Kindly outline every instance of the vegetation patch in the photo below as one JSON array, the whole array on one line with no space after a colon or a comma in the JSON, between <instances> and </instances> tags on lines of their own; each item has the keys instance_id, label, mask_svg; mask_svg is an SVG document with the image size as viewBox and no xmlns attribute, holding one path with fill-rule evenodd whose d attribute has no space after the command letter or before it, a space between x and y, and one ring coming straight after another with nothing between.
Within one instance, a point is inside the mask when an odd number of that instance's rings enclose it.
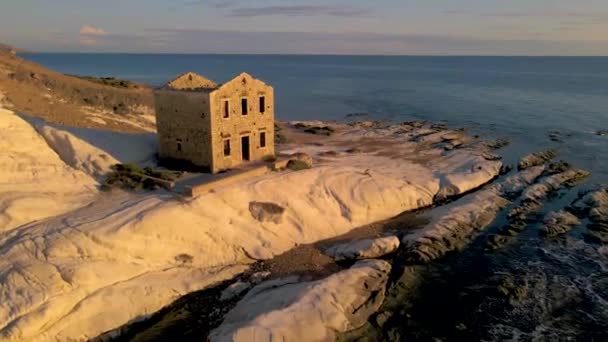
<instances>
[{"instance_id":1,"label":"vegetation patch","mask_svg":"<svg viewBox=\"0 0 608 342\"><path fill-rule=\"evenodd\" d=\"M265 156L261 159L265 162L271 163L276 161L277 159L275 155L267 155Z\"/></svg>"},{"instance_id":2,"label":"vegetation patch","mask_svg":"<svg viewBox=\"0 0 608 342\"><path fill-rule=\"evenodd\" d=\"M335 131L332 127L326 126L321 127L317 126L313 126L315 127L311 127L304 129L304 132L312 134L323 135L329 136L336 132Z\"/></svg>"},{"instance_id":3,"label":"vegetation patch","mask_svg":"<svg viewBox=\"0 0 608 342\"><path fill-rule=\"evenodd\" d=\"M291 170L296 171L303 170L311 168L311 166L307 162L300 160L290 160L287 164L287 168Z\"/></svg>"},{"instance_id":4,"label":"vegetation patch","mask_svg":"<svg viewBox=\"0 0 608 342\"><path fill-rule=\"evenodd\" d=\"M294 124L294 128L300 129L307 133L319 135L324 135L329 136L335 133L335 129L333 127L327 126L314 126L308 125L304 123L298 123Z\"/></svg>"},{"instance_id":5,"label":"vegetation patch","mask_svg":"<svg viewBox=\"0 0 608 342\"><path fill-rule=\"evenodd\" d=\"M159 187L169 187L177 177L175 173L167 171L161 171L148 167L142 168L134 164L116 164L111 167L113 171L109 173L101 189L108 190L115 187L131 190L145 189L149 190L153 190Z\"/></svg>"},{"instance_id":6,"label":"vegetation patch","mask_svg":"<svg viewBox=\"0 0 608 342\"><path fill-rule=\"evenodd\" d=\"M139 89L140 85L132 81L119 79L114 77L100 77L84 76L72 75L72 76L92 82L109 86L117 88L132 89Z\"/></svg>"}]
</instances>

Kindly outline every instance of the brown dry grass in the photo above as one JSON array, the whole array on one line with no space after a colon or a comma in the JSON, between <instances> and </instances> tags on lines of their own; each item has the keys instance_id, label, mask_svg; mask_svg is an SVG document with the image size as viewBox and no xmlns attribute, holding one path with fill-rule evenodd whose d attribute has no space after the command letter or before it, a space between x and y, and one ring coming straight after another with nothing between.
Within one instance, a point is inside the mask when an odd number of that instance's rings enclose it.
<instances>
[{"instance_id":1,"label":"brown dry grass","mask_svg":"<svg viewBox=\"0 0 608 342\"><path fill-rule=\"evenodd\" d=\"M129 113L138 114L137 110L154 109L154 102L151 89L142 85L137 88L119 88L72 76L65 75L48 69L19 57L4 53L0 53L0 91L5 95L6 99L14 110L33 116L40 117L52 123L77 127L102 128L118 131L132 132L140 130L135 127L115 122L109 122L105 125L86 120L86 106L99 110L121 115Z\"/></svg>"}]
</instances>

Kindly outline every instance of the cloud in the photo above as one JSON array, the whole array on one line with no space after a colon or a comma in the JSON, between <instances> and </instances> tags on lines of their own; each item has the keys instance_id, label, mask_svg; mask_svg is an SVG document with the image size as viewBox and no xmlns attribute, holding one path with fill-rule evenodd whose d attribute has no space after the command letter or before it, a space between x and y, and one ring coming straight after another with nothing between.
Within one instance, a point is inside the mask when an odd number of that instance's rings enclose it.
<instances>
[{"instance_id":1,"label":"cloud","mask_svg":"<svg viewBox=\"0 0 608 342\"><path fill-rule=\"evenodd\" d=\"M96 27L89 25L84 25L80 28L79 35L79 39L80 43L86 45L90 46L92 45L96 45L100 42L100 38L107 36L107 32L102 28Z\"/></svg>"},{"instance_id":2,"label":"cloud","mask_svg":"<svg viewBox=\"0 0 608 342\"><path fill-rule=\"evenodd\" d=\"M343 6L323 6L304 5L300 6L277 6L255 7L244 7L232 9L229 15L232 16L242 17L263 16L279 15L286 16L313 16L324 15L340 17L360 17L371 16L373 12L371 9L351 6L347 5Z\"/></svg>"},{"instance_id":3,"label":"cloud","mask_svg":"<svg viewBox=\"0 0 608 342\"><path fill-rule=\"evenodd\" d=\"M582 12L562 11L528 11L526 12L496 12L484 13L480 16L493 17L511 17L515 18L520 17L539 17L562 18L597 18L605 16L599 13Z\"/></svg>"},{"instance_id":4,"label":"cloud","mask_svg":"<svg viewBox=\"0 0 608 342\"><path fill-rule=\"evenodd\" d=\"M89 25L83 25L80 30L80 35L87 36L103 36L107 35L107 33L104 29L96 27Z\"/></svg>"},{"instance_id":5,"label":"cloud","mask_svg":"<svg viewBox=\"0 0 608 342\"><path fill-rule=\"evenodd\" d=\"M158 28L145 31L151 36L162 37L173 52L220 53L289 54L369 54L392 55L398 54L415 55L580 55L599 55L608 53L608 41L556 41L530 37L526 39L488 39L450 35L403 34L302 32L266 32L183 29L166 29Z\"/></svg>"},{"instance_id":6,"label":"cloud","mask_svg":"<svg viewBox=\"0 0 608 342\"><path fill-rule=\"evenodd\" d=\"M263 54L342 54L365 55L608 55L608 39L601 37L595 40L557 40L541 35L521 34L519 39L500 39L442 34L389 34L362 32L354 33L239 31L192 29L150 28L139 32L123 33L107 33L103 35L74 34L74 32L60 32L36 41L36 46L23 46L32 50L55 52L68 51L91 52L192 53Z\"/></svg>"},{"instance_id":7,"label":"cloud","mask_svg":"<svg viewBox=\"0 0 608 342\"><path fill-rule=\"evenodd\" d=\"M228 8L236 5L238 1L234 0L221 0L223 1L217 0L194 0L196 1L191 1L183 3L182 5L185 6L197 6L201 5L203 6L207 6L219 9Z\"/></svg>"}]
</instances>

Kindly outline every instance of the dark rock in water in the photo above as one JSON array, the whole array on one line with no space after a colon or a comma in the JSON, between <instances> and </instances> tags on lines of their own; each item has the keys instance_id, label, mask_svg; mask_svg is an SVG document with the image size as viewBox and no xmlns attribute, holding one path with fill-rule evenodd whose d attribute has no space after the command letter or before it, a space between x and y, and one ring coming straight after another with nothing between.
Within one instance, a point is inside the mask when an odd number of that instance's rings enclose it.
<instances>
[{"instance_id":1,"label":"dark rock in water","mask_svg":"<svg viewBox=\"0 0 608 342\"><path fill-rule=\"evenodd\" d=\"M498 140L487 142L485 143L488 148L493 149L495 150L500 149L506 146L510 143L509 139L503 138L496 139Z\"/></svg>"},{"instance_id":2,"label":"dark rock in water","mask_svg":"<svg viewBox=\"0 0 608 342\"><path fill-rule=\"evenodd\" d=\"M366 113L362 112L360 113L350 113L345 116L347 118L351 118L360 117L369 116L369 113Z\"/></svg>"},{"instance_id":3,"label":"dark rock in water","mask_svg":"<svg viewBox=\"0 0 608 342\"><path fill-rule=\"evenodd\" d=\"M500 235L492 235L488 240L486 248L488 249L486 250L497 250L501 248L507 243L509 242L511 238L510 236Z\"/></svg>"},{"instance_id":4,"label":"dark rock in water","mask_svg":"<svg viewBox=\"0 0 608 342\"><path fill-rule=\"evenodd\" d=\"M608 243L608 187L599 187L586 193L582 193L580 197L571 205L571 209L581 217L588 215L590 222L588 226L588 232L584 235L588 239L595 242Z\"/></svg>"},{"instance_id":5,"label":"dark rock in water","mask_svg":"<svg viewBox=\"0 0 608 342\"><path fill-rule=\"evenodd\" d=\"M579 192L578 198L570 205L569 210L574 213L581 218L587 216L591 210L596 207L601 207L604 202L608 201L608 186L605 187L596 185L590 189L584 190Z\"/></svg>"},{"instance_id":6,"label":"dark rock in water","mask_svg":"<svg viewBox=\"0 0 608 342\"><path fill-rule=\"evenodd\" d=\"M500 175L504 175L512 171L513 170L513 166L511 165L504 165L501 167L500 174Z\"/></svg>"},{"instance_id":7,"label":"dark rock in water","mask_svg":"<svg viewBox=\"0 0 608 342\"><path fill-rule=\"evenodd\" d=\"M561 160L558 162L554 162L549 164L547 168L545 173L548 174L555 174L567 171L571 168L571 165L567 162Z\"/></svg>"},{"instance_id":8,"label":"dark rock in water","mask_svg":"<svg viewBox=\"0 0 608 342\"><path fill-rule=\"evenodd\" d=\"M525 283L521 284L517 283L511 276L506 276L500 283L497 288L498 293L502 296L508 299L509 303L514 306L526 296L527 292Z\"/></svg>"},{"instance_id":9,"label":"dark rock in water","mask_svg":"<svg viewBox=\"0 0 608 342\"><path fill-rule=\"evenodd\" d=\"M261 222L273 222L277 224L281 223L285 209L277 204L269 202L254 202L249 203L249 210L253 217L257 220Z\"/></svg>"},{"instance_id":10,"label":"dark rock in water","mask_svg":"<svg viewBox=\"0 0 608 342\"><path fill-rule=\"evenodd\" d=\"M582 234L586 240L591 241L589 242L604 244L608 244L608 233L595 231L592 230Z\"/></svg>"},{"instance_id":11,"label":"dark rock in water","mask_svg":"<svg viewBox=\"0 0 608 342\"><path fill-rule=\"evenodd\" d=\"M561 134L559 132L555 132L555 131L553 132L549 132L548 136L551 141L558 142L563 142L562 137L561 139Z\"/></svg>"},{"instance_id":12,"label":"dark rock in water","mask_svg":"<svg viewBox=\"0 0 608 342\"><path fill-rule=\"evenodd\" d=\"M600 130L596 132L596 135L601 136L608 136L608 130Z\"/></svg>"},{"instance_id":13,"label":"dark rock in water","mask_svg":"<svg viewBox=\"0 0 608 342\"><path fill-rule=\"evenodd\" d=\"M548 136L551 141L559 142L562 143L564 138L566 137L567 138L572 136L572 134L570 133L565 133L558 131L550 131L549 133L548 131Z\"/></svg>"},{"instance_id":14,"label":"dark rock in water","mask_svg":"<svg viewBox=\"0 0 608 342\"><path fill-rule=\"evenodd\" d=\"M552 149L543 151L531 154L526 156L521 159L517 167L521 170L534 166L541 165L550 160L556 157L560 152L556 149Z\"/></svg>"},{"instance_id":15,"label":"dark rock in water","mask_svg":"<svg viewBox=\"0 0 608 342\"><path fill-rule=\"evenodd\" d=\"M581 224L580 220L574 215L564 210L560 210L560 211L548 213L543 220L543 226L540 231L541 235L548 237L554 237L566 233L572 229L573 227Z\"/></svg>"},{"instance_id":16,"label":"dark rock in water","mask_svg":"<svg viewBox=\"0 0 608 342\"><path fill-rule=\"evenodd\" d=\"M491 153L487 152L483 152L485 153L482 153L482 157L487 160L491 161L495 161L502 160L502 157L498 155Z\"/></svg>"}]
</instances>

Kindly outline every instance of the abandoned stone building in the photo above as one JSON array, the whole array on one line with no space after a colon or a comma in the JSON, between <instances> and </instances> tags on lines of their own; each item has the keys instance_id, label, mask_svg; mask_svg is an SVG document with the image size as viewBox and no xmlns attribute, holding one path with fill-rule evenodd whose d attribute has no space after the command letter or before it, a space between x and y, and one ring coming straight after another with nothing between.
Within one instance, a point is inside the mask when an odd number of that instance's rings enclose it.
<instances>
[{"instance_id":1,"label":"abandoned stone building","mask_svg":"<svg viewBox=\"0 0 608 342\"><path fill-rule=\"evenodd\" d=\"M229 81L221 85L194 73L184 73L155 93L157 129L159 144L159 156L161 160L209 171L215 173L232 168L244 162L258 160L266 156L274 155L274 92L272 87L246 73L241 74Z\"/></svg>"}]
</instances>

